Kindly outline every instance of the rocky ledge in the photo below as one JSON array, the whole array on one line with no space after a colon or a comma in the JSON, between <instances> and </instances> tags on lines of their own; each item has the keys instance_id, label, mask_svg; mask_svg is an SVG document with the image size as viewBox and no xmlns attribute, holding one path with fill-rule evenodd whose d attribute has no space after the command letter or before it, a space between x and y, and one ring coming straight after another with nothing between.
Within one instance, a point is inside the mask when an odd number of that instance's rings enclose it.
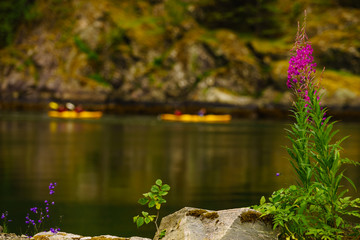
<instances>
[{"instance_id":1,"label":"rocky ledge","mask_svg":"<svg viewBox=\"0 0 360 240\"><path fill-rule=\"evenodd\" d=\"M166 235L161 240L231 240L235 239L244 240L273 240L278 239L278 233L272 229L271 219L261 217L260 213L254 210L247 208L239 208L216 211L194 208L186 207L178 211L163 218L160 225L159 230L166 230ZM61 232L55 234L51 232L41 232L30 238L33 240L152 240L148 238L136 237L127 238L108 235L95 236L93 237ZM29 238L25 235L19 236L13 234L9 234L1 233L0 240L25 240ZM154 240L159 240L158 234L155 234Z\"/></svg>"}]
</instances>

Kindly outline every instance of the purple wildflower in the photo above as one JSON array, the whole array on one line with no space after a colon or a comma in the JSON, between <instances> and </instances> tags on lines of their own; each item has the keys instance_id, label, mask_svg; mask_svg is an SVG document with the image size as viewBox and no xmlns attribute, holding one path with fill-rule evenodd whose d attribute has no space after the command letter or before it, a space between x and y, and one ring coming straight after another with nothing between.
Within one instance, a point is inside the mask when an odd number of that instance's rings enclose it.
<instances>
[{"instance_id":1,"label":"purple wildflower","mask_svg":"<svg viewBox=\"0 0 360 240\"><path fill-rule=\"evenodd\" d=\"M54 234L58 233L60 230L60 228L50 228L50 231Z\"/></svg>"},{"instance_id":2,"label":"purple wildflower","mask_svg":"<svg viewBox=\"0 0 360 240\"><path fill-rule=\"evenodd\" d=\"M30 211L34 213L37 213L37 207L32 207L34 208L30 208Z\"/></svg>"},{"instance_id":3,"label":"purple wildflower","mask_svg":"<svg viewBox=\"0 0 360 240\"><path fill-rule=\"evenodd\" d=\"M32 228L35 234L37 232L42 228L45 223L46 225L46 220L50 218L50 213L49 215L50 210L50 206L55 204L55 202L49 202L48 200L44 200L44 204L45 210L44 208L36 207L30 208L30 213L27 213L25 220L26 225L27 223L29 230L27 231L31 231ZM56 182L51 182L48 187L50 196L56 192L54 191L56 184L57 186ZM55 233L61 229L55 228L57 229L53 228L53 232ZM33 219L30 215L34 216Z\"/></svg>"},{"instance_id":4,"label":"purple wildflower","mask_svg":"<svg viewBox=\"0 0 360 240\"><path fill-rule=\"evenodd\" d=\"M51 195L55 193L54 189L56 185L56 182L52 183L52 181L49 186L49 194Z\"/></svg>"},{"instance_id":5,"label":"purple wildflower","mask_svg":"<svg viewBox=\"0 0 360 240\"><path fill-rule=\"evenodd\" d=\"M1 218L5 224L5 222L10 222L13 220L7 219L8 215L8 211L5 211L5 212L1 214Z\"/></svg>"}]
</instances>

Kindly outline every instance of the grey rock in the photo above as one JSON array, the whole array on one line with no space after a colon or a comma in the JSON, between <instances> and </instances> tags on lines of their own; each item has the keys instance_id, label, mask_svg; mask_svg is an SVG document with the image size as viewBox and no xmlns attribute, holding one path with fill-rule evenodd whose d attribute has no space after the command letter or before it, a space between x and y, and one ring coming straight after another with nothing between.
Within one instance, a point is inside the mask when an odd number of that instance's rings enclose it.
<instances>
[{"instance_id":1,"label":"grey rock","mask_svg":"<svg viewBox=\"0 0 360 240\"><path fill-rule=\"evenodd\" d=\"M249 211L259 214L257 212L248 208L241 208L217 211L213 211L187 207L163 218L159 227L160 231L166 229L166 234L163 240L232 240L236 239L243 240L251 240L255 239L260 240L273 240L278 239L278 233L272 230L271 226L261 221L247 222L241 222L241 215ZM158 240L158 234L156 234L153 240Z\"/></svg>"}]
</instances>

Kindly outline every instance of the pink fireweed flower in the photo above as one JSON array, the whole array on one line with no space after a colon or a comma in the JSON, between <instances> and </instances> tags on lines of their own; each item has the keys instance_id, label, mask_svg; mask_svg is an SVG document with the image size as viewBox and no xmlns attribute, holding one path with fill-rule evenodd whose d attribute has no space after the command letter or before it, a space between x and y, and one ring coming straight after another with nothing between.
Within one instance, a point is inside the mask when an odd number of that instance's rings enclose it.
<instances>
[{"instance_id":1,"label":"pink fireweed flower","mask_svg":"<svg viewBox=\"0 0 360 240\"><path fill-rule=\"evenodd\" d=\"M291 56L289 62L287 81L287 88L292 89L295 95L305 100L305 108L307 108L307 112L310 113L311 107L311 100L309 94L309 90L313 89L317 99L320 101L319 88L319 83L321 79L315 80L316 67L317 65L314 61L313 55L313 50L305 31L306 27L306 11L305 14L305 18L302 27L298 24L298 29L296 37L294 46L291 51ZM325 122L326 118L324 113L323 119Z\"/></svg>"},{"instance_id":2,"label":"pink fireweed flower","mask_svg":"<svg viewBox=\"0 0 360 240\"><path fill-rule=\"evenodd\" d=\"M290 57L288 72L287 87L301 92L302 86L308 84L312 78L312 74L316 72L316 63L312 62L314 61L313 55L312 57L313 50L310 44L306 42L306 45L296 50L296 54Z\"/></svg>"}]
</instances>

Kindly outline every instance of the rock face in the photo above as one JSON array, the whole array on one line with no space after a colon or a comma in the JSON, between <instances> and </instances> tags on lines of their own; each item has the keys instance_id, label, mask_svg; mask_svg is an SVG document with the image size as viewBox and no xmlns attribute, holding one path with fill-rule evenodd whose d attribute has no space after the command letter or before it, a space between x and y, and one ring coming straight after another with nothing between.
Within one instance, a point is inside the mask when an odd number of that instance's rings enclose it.
<instances>
[{"instance_id":1,"label":"rock face","mask_svg":"<svg viewBox=\"0 0 360 240\"><path fill-rule=\"evenodd\" d=\"M39 15L35 20L23 22L16 34L13 44L4 47L0 46L0 109L12 108L11 103L27 104L52 101L108 105L133 102L142 103L176 103L193 102L231 104L235 106L274 104L292 105L287 96L286 82L289 53L296 25L294 21L303 19L297 9L311 9L308 20L308 33L314 48L314 56L320 71L323 66L334 71L331 78L324 77L328 98L338 102L334 93L327 86L332 84L347 91L357 99L356 104L360 101L360 94L356 89L359 81L360 45L358 38L360 31L360 9L350 8L341 1L333 1L324 9L320 8L318 3L310 4L311 1L267 0L255 8L254 1L247 1L246 6L238 1L221 0L217 1L181 0L124 0L120 1L104 0L69 0L67 1L33 1L33 11ZM255 12L244 10L248 7L258 13L247 17L248 21L240 19ZM259 38L255 36L274 36L270 39ZM245 30L257 33L249 36ZM46 9L54 9L51 13ZM260 30L265 30L259 35ZM238 11L244 11L241 15Z\"/></svg>"},{"instance_id":2,"label":"rock face","mask_svg":"<svg viewBox=\"0 0 360 240\"><path fill-rule=\"evenodd\" d=\"M166 229L166 234L163 240L232 240L236 239L243 240L268 240L277 239L277 232L273 231L271 225L265 221L257 219L261 214L248 208L242 208L216 211L212 211L186 207L163 218L160 225L160 231ZM159 239L158 233L154 239L157 240Z\"/></svg>"}]
</instances>

